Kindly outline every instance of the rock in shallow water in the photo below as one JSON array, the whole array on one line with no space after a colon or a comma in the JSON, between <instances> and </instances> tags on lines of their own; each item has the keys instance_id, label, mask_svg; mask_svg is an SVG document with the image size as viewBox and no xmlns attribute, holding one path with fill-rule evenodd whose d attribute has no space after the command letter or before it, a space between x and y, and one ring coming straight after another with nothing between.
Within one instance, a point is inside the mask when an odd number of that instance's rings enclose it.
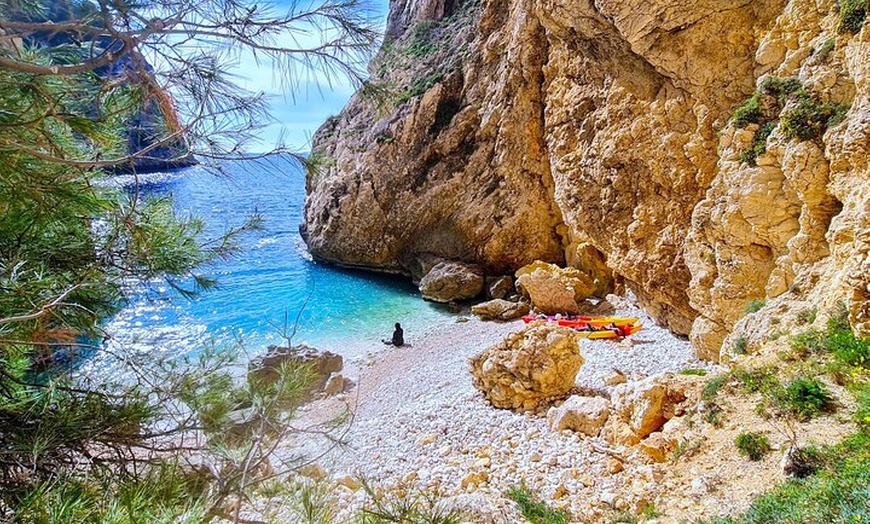
<instances>
[{"instance_id":1,"label":"rock in shallow water","mask_svg":"<svg viewBox=\"0 0 870 524\"><path fill-rule=\"evenodd\" d=\"M303 344L292 347L268 346L266 354L252 359L248 366L248 380L264 383L277 382L282 366L310 366L315 375L313 382L309 387L309 391L319 391L323 389L332 374L340 372L343 368L343 360L342 356L326 351L322 352Z\"/></svg>"}]
</instances>

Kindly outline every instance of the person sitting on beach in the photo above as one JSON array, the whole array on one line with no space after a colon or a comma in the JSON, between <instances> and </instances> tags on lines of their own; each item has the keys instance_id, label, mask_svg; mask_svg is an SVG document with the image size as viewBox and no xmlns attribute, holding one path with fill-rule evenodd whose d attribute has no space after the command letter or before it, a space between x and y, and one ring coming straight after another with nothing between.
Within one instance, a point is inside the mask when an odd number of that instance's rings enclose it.
<instances>
[{"instance_id":1,"label":"person sitting on beach","mask_svg":"<svg viewBox=\"0 0 870 524\"><path fill-rule=\"evenodd\" d=\"M390 340L383 339L382 342L385 344L397 346L404 346L403 329L398 321L395 325L395 329L392 335L392 339Z\"/></svg>"}]
</instances>

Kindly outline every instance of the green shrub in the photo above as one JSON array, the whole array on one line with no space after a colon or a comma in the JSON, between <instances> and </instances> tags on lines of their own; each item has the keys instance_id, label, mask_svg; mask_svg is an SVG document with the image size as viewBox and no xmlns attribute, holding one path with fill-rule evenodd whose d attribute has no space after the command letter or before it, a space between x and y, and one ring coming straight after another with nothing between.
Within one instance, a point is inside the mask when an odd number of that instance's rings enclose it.
<instances>
[{"instance_id":1,"label":"green shrub","mask_svg":"<svg viewBox=\"0 0 870 524\"><path fill-rule=\"evenodd\" d=\"M867 10L867 0L841 0L840 7L839 21L837 31L841 34L849 33L854 34L860 32L866 18Z\"/></svg>"},{"instance_id":2,"label":"green shrub","mask_svg":"<svg viewBox=\"0 0 870 524\"><path fill-rule=\"evenodd\" d=\"M856 423L863 432L870 434L870 386L865 386L858 394L858 407L855 414L854 419Z\"/></svg>"},{"instance_id":3,"label":"green shrub","mask_svg":"<svg viewBox=\"0 0 870 524\"><path fill-rule=\"evenodd\" d=\"M870 341L856 338L852 331L845 306L840 306L840 310L832 315L827 324L828 329L824 341L825 348L840 362L849 366L862 367L870 367Z\"/></svg>"},{"instance_id":4,"label":"green shrub","mask_svg":"<svg viewBox=\"0 0 870 524\"><path fill-rule=\"evenodd\" d=\"M759 90L764 94L775 97L779 107L784 106L789 96L803 92L803 86L799 79L793 77L784 79L772 76L768 76L762 83Z\"/></svg>"},{"instance_id":5,"label":"green shrub","mask_svg":"<svg viewBox=\"0 0 870 524\"><path fill-rule=\"evenodd\" d=\"M782 79L772 76L766 78L753 95L737 108L732 116L732 121L736 127L743 128L754 123L762 126L753 141L752 146L741 154L741 161L753 164L759 155L766 151L766 140L776 125L774 120L790 100L796 101L796 105L780 118L784 135L790 139L808 140L820 137L828 127L841 121L848 108L840 104L830 103L823 103L805 89L797 78ZM775 104L765 102L764 96L775 98Z\"/></svg>"},{"instance_id":6,"label":"green shrub","mask_svg":"<svg viewBox=\"0 0 870 524\"><path fill-rule=\"evenodd\" d=\"M531 493L524 487L510 489L506 496L517 503L524 517L533 524L567 524L570 516L566 511L550 508Z\"/></svg>"},{"instance_id":7,"label":"green shrub","mask_svg":"<svg viewBox=\"0 0 870 524\"><path fill-rule=\"evenodd\" d=\"M819 64L824 63L828 58L835 47L836 42L834 38L830 38L824 42L824 43L819 49L815 51L813 58L814 63Z\"/></svg>"},{"instance_id":8,"label":"green shrub","mask_svg":"<svg viewBox=\"0 0 870 524\"><path fill-rule=\"evenodd\" d=\"M829 349L837 360L850 366L861 367L865 367L870 366L870 342L855 337L851 330L830 332L827 337L826 343Z\"/></svg>"},{"instance_id":9,"label":"green shrub","mask_svg":"<svg viewBox=\"0 0 870 524\"><path fill-rule=\"evenodd\" d=\"M723 423L723 416L724 412L723 408L714 402L710 402L706 409L702 412L702 420L716 427L721 427Z\"/></svg>"},{"instance_id":10,"label":"green shrub","mask_svg":"<svg viewBox=\"0 0 870 524\"><path fill-rule=\"evenodd\" d=\"M438 72L425 77L416 79L413 84L398 95L396 102L400 105L410 100L426 93L426 92L444 79L446 75L444 72Z\"/></svg>"},{"instance_id":11,"label":"green shrub","mask_svg":"<svg viewBox=\"0 0 870 524\"><path fill-rule=\"evenodd\" d=\"M434 43L422 41L415 41L405 49L404 53L408 56L419 58L424 57L433 53L438 50L438 45Z\"/></svg>"},{"instance_id":12,"label":"green shrub","mask_svg":"<svg viewBox=\"0 0 870 524\"><path fill-rule=\"evenodd\" d=\"M740 337L735 340L734 347L734 353L738 355L742 355L746 354L747 348L747 341L745 337Z\"/></svg>"},{"instance_id":13,"label":"green shrub","mask_svg":"<svg viewBox=\"0 0 870 524\"><path fill-rule=\"evenodd\" d=\"M754 313L762 309L766 305L766 301L763 299L754 299L749 302L746 307L745 310L747 314Z\"/></svg>"},{"instance_id":14,"label":"green shrub","mask_svg":"<svg viewBox=\"0 0 870 524\"><path fill-rule=\"evenodd\" d=\"M704 369L698 368L688 368L680 371L679 374L685 375L700 376L706 376L708 372Z\"/></svg>"},{"instance_id":15,"label":"green shrub","mask_svg":"<svg viewBox=\"0 0 870 524\"><path fill-rule=\"evenodd\" d=\"M790 337L789 344L792 350L794 350L798 357L805 357L810 354L817 354L825 351L826 347L824 339L826 335L817 329L811 329L807 331Z\"/></svg>"},{"instance_id":16,"label":"green shrub","mask_svg":"<svg viewBox=\"0 0 870 524\"><path fill-rule=\"evenodd\" d=\"M711 401L718 395L719 391L726 383L729 378L728 374L723 374L708 380L703 389L702 394L702 400Z\"/></svg>"},{"instance_id":17,"label":"green shrub","mask_svg":"<svg viewBox=\"0 0 870 524\"><path fill-rule=\"evenodd\" d=\"M769 121L762 124L756 132L752 143L748 149L742 152L739 158L741 162L747 163L755 167L758 157L766 152L767 140L770 135L776 126L776 121Z\"/></svg>"},{"instance_id":18,"label":"green shrub","mask_svg":"<svg viewBox=\"0 0 870 524\"><path fill-rule=\"evenodd\" d=\"M809 140L820 138L827 128L840 122L847 111L847 107L837 103L823 103L807 93L799 93L797 105L781 116L783 133L788 139Z\"/></svg>"},{"instance_id":19,"label":"green shrub","mask_svg":"<svg viewBox=\"0 0 870 524\"><path fill-rule=\"evenodd\" d=\"M739 107L737 108L732 116L732 120L735 126L739 128L744 128L750 124L757 124L761 122L763 117L763 112L761 106L761 94L757 91Z\"/></svg>"},{"instance_id":20,"label":"green shrub","mask_svg":"<svg viewBox=\"0 0 870 524\"><path fill-rule=\"evenodd\" d=\"M738 449L741 455L748 457L751 461L760 461L771 450L768 438L760 433L743 433L738 436L735 441L735 445Z\"/></svg>"},{"instance_id":21,"label":"green shrub","mask_svg":"<svg viewBox=\"0 0 870 524\"><path fill-rule=\"evenodd\" d=\"M805 447L797 448L789 452L784 469L784 471L788 476L796 478L805 478L815 473L824 465L824 458L820 450L812 445Z\"/></svg>"},{"instance_id":22,"label":"green shrub","mask_svg":"<svg viewBox=\"0 0 870 524\"><path fill-rule=\"evenodd\" d=\"M822 413L833 410L833 397L824 385L815 379L797 378L775 393L774 397L778 407L802 420L808 420Z\"/></svg>"}]
</instances>

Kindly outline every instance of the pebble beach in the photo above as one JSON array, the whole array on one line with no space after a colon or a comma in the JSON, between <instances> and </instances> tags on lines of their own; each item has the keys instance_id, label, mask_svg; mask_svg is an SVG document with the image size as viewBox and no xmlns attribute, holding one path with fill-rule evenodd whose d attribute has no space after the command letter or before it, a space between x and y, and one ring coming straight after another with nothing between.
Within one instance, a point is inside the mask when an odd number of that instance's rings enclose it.
<instances>
[{"instance_id":1,"label":"pebble beach","mask_svg":"<svg viewBox=\"0 0 870 524\"><path fill-rule=\"evenodd\" d=\"M553 507L565 509L581 518L594 521L620 504L617 493L655 483L658 465L644 466L629 478L637 486L626 486L627 475L614 476L623 466L618 454L602 440L566 430L557 432L549 430L545 412L522 414L492 407L472 385L468 359L524 326L522 321L495 323L464 317L419 333L406 333L406 347L373 350L369 355L349 363L348 372L358 385L345 395L306 406L300 414L300 419L322 418L324 412L334 412L339 404L346 404L354 416L343 438L345 445L333 448L316 462L336 484L340 506L349 515L364 504L365 492L356 488L352 479L363 477L373 485L439 494L440 498L466 510L475 522L524 522L505 492L520 485L546 499ZM605 379L617 369L633 381L656 374L708 366L694 358L688 342L655 325L639 308L621 306L616 314L642 317L645 327L639 334L622 340L582 340L579 348L585 361L576 378L576 388L586 394L610 394ZM307 454L320 456L324 451L308 447Z\"/></svg>"}]
</instances>

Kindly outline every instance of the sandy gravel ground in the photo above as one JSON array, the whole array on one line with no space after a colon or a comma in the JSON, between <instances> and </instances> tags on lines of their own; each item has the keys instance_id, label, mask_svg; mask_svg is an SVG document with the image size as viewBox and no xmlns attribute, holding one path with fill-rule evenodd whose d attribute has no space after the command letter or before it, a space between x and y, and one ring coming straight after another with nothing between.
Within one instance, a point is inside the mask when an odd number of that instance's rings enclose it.
<instances>
[{"instance_id":1,"label":"sandy gravel ground","mask_svg":"<svg viewBox=\"0 0 870 524\"><path fill-rule=\"evenodd\" d=\"M347 405L353 414L353 423L343 429L346 444L322 456L324 443L309 439L298 442L295 451L313 455L333 480L362 475L376 485L437 492L452 503L469 510L475 522L524 522L504 493L510 488L523 485L547 500L551 505L571 511L582 522L606 521L613 516L620 503L618 492L649 489L661 478L660 465L644 465L630 475L615 475L620 466L601 449L605 442L566 431L550 432L545 417L494 409L472 385L468 359L524 325L519 321L504 323L483 322L471 317L460 317L451 322L432 327L426 333L406 333L407 347L387 349L373 342L371 354L348 364L348 373L359 385L346 395L311 404L300 413L300 423L321 422ZM577 377L577 386L607 392L603 379L617 368L633 380L663 372L706 366L693 358L688 342L653 324L642 312L633 308L617 312L643 317L646 329L624 341L582 341L580 351L586 360ZM365 499L363 492L336 486L335 491L347 513L359 507Z\"/></svg>"}]
</instances>

